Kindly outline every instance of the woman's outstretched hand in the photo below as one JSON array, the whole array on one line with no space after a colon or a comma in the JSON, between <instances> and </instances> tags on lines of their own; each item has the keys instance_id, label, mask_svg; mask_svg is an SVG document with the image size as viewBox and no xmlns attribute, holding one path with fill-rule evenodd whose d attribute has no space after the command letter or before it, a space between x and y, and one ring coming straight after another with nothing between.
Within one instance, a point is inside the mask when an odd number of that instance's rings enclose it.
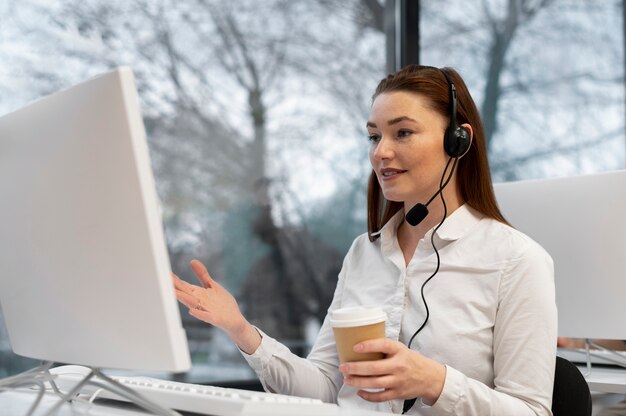
<instances>
[{"instance_id":1,"label":"woman's outstretched hand","mask_svg":"<svg viewBox=\"0 0 626 416\"><path fill-rule=\"evenodd\" d=\"M189 309L189 313L196 318L215 326L225 331L244 352L251 354L257 349L261 341L261 337L259 333L245 318L241 313L235 298L222 286L211 278L205 266L198 260L193 260L190 266L198 278L202 286L193 285L181 279L172 272L172 278L174 285L177 299Z\"/></svg>"}]
</instances>

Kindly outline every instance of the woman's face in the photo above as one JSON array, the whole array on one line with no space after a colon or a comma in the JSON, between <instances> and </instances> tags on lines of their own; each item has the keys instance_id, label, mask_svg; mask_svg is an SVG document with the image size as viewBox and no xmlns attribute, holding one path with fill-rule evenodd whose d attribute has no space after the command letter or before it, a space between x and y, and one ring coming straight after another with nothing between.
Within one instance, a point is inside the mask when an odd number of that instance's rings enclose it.
<instances>
[{"instance_id":1,"label":"woman's face","mask_svg":"<svg viewBox=\"0 0 626 416\"><path fill-rule=\"evenodd\" d=\"M443 136L448 123L447 119L429 107L426 99L418 94L406 92L392 92L381 94L374 100L367 125L370 142L370 160L384 195L387 200L414 204L427 201L438 189L442 174L448 159L443 147ZM454 180L449 184L454 186Z\"/></svg>"}]
</instances>

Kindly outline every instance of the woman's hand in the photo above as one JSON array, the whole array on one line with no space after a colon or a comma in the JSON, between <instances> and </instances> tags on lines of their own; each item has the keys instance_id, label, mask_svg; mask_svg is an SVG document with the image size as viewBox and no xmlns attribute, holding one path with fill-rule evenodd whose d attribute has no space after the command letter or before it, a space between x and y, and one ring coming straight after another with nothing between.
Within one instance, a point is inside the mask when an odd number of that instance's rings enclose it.
<instances>
[{"instance_id":1,"label":"woman's hand","mask_svg":"<svg viewBox=\"0 0 626 416\"><path fill-rule=\"evenodd\" d=\"M172 273L172 278L174 285L177 299L187 307L191 315L201 320L224 330L244 352L251 354L257 349L261 341L261 337L257 330L251 326L241 313L235 298L223 287L211 278L205 266L198 260L191 261L191 267L201 283L202 287L190 284Z\"/></svg>"},{"instance_id":2,"label":"woman's hand","mask_svg":"<svg viewBox=\"0 0 626 416\"><path fill-rule=\"evenodd\" d=\"M364 399L373 402L380 402L395 399L409 399L417 397L421 397L425 404L433 405L439 397L444 385L446 374L445 366L418 353L409 349L402 343L388 339L381 338L362 342L355 345L354 352L382 352L386 354L386 358L374 361L352 362L341 364L338 369L344 374L344 383L353 387L385 390L378 392L359 390L357 394Z\"/></svg>"}]
</instances>

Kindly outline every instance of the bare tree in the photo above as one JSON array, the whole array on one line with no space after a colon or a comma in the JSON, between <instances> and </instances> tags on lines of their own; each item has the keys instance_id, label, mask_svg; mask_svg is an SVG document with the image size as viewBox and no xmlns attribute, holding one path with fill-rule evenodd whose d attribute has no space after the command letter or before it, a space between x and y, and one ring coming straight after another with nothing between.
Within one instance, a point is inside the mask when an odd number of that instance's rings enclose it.
<instances>
[{"instance_id":1,"label":"bare tree","mask_svg":"<svg viewBox=\"0 0 626 416\"><path fill-rule=\"evenodd\" d=\"M612 166L616 168L623 166L623 150L615 153L624 136L616 133L623 124L623 65L621 56L622 34L611 29L620 21L621 5L613 2L581 2L566 0L503 0L476 2L458 2L443 10L430 3L424 3L422 32L424 36L422 56L431 63L456 66L464 76L478 101L485 127L494 177L498 179L561 175L587 172ZM583 125L594 126L593 131L581 129Z\"/></svg>"},{"instance_id":2,"label":"bare tree","mask_svg":"<svg viewBox=\"0 0 626 416\"><path fill-rule=\"evenodd\" d=\"M535 1L531 0L507 0L505 17L499 18L494 16L486 0L482 0L482 5L491 36L491 43L488 54L488 69L486 75L486 83L481 110L481 114L485 130L486 139L488 148L490 147L491 139L497 129L497 116L500 99L502 93L501 84L501 76L505 66L505 59L510 46L519 27L530 21L538 11L550 4L552 0Z\"/></svg>"}]
</instances>

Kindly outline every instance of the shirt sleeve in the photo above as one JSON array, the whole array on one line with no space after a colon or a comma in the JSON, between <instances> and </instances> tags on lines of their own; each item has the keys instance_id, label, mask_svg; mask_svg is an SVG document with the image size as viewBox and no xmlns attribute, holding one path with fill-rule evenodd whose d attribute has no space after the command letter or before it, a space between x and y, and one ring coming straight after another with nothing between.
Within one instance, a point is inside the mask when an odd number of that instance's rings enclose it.
<instances>
[{"instance_id":1,"label":"shirt sleeve","mask_svg":"<svg viewBox=\"0 0 626 416\"><path fill-rule=\"evenodd\" d=\"M334 337L327 314L318 336L309 356L305 359L294 354L284 345L259 330L262 337L261 344L253 354L248 354L241 352L248 363L256 373L266 391L289 395L314 398L331 403L336 403L338 392L343 382L343 378L338 369L339 362ZM348 260L351 250L344 261L332 302L328 310L329 312L340 307Z\"/></svg>"},{"instance_id":2,"label":"shirt sleeve","mask_svg":"<svg viewBox=\"0 0 626 416\"><path fill-rule=\"evenodd\" d=\"M339 388L331 374L326 373L323 367L319 367L312 361L295 355L284 345L259 330L262 337L261 344L253 354L249 355L242 351L242 354L251 367L256 373L266 391L294 396L315 398L330 403L336 403L337 393Z\"/></svg>"},{"instance_id":3,"label":"shirt sleeve","mask_svg":"<svg viewBox=\"0 0 626 416\"><path fill-rule=\"evenodd\" d=\"M494 328L494 388L466 376L448 365L444 386L441 395L431 409L435 415L506 415L510 416L541 415L550 416L556 358L557 314L555 300L554 275L552 259L540 246L532 242L522 255L511 261L503 273L500 288L498 308Z\"/></svg>"}]
</instances>

